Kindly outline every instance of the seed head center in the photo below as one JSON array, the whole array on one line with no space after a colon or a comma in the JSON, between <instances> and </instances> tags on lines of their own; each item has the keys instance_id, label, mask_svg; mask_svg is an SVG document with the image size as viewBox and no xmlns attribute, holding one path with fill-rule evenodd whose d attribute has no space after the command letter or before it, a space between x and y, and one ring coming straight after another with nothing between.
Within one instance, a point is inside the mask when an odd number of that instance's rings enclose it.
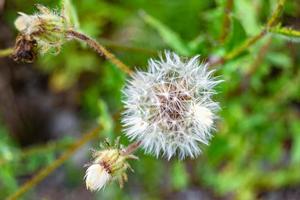
<instances>
[{"instance_id":1,"label":"seed head center","mask_svg":"<svg viewBox=\"0 0 300 200\"><path fill-rule=\"evenodd\" d=\"M170 128L183 121L187 110L187 101L191 99L191 96L181 88L173 84L167 83L166 83L159 85L156 89L156 96L158 101L158 105L157 108L160 114L156 117L158 117Z\"/></svg>"}]
</instances>

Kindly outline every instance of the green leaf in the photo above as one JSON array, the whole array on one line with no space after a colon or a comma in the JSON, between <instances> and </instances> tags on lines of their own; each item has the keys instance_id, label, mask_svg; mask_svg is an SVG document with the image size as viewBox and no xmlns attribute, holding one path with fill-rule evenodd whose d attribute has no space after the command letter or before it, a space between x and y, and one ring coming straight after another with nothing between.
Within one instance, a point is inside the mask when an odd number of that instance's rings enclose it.
<instances>
[{"instance_id":1,"label":"green leaf","mask_svg":"<svg viewBox=\"0 0 300 200\"><path fill-rule=\"evenodd\" d=\"M234 17L232 17L232 22L231 31L227 41L225 45L226 50L229 51L233 49L235 47L239 45L243 42L244 42L247 37L246 32L244 29L244 28L238 19Z\"/></svg>"},{"instance_id":2,"label":"green leaf","mask_svg":"<svg viewBox=\"0 0 300 200\"><path fill-rule=\"evenodd\" d=\"M17 179L15 176L15 168L14 170L11 166L7 165L3 166L2 164L0 172L0 186L1 184L0 191L0 197L1 199L5 199L9 193L11 193L16 190L18 186Z\"/></svg>"},{"instance_id":3,"label":"green leaf","mask_svg":"<svg viewBox=\"0 0 300 200\"><path fill-rule=\"evenodd\" d=\"M183 55L189 55L191 54L191 50L189 48L177 33L172 30L164 24L157 19L149 15L145 12L141 12L141 16L144 21L153 28L158 31L165 43L167 44L173 49L179 53Z\"/></svg>"},{"instance_id":4,"label":"green leaf","mask_svg":"<svg viewBox=\"0 0 300 200\"><path fill-rule=\"evenodd\" d=\"M274 52L270 52L266 57L268 61L274 65L275 65L281 68L288 68L292 66L292 62L291 57L290 57L282 52L276 52L272 51Z\"/></svg>"},{"instance_id":5,"label":"green leaf","mask_svg":"<svg viewBox=\"0 0 300 200\"><path fill-rule=\"evenodd\" d=\"M113 133L113 119L112 119L110 114L108 110L107 104L101 99L99 99L98 103L97 108L99 112L98 122L104 127L104 131L102 132L103 135L103 132L105 133L105 136L110 137L108 138L112 139Z\"/></svg>"},{"instance_id":6,"label":"green leaf","mask_svg":"<svg viewBox=\"0 0 300 200\"><path fill-rule=\"evenodd\" d=\"M250 34L254 34L260 31L260 27L261 28L258 22L258 10L255 5L254 7L254 3L253 1L245 0L237 0L239 1L234 1L234 5L236 16L238 16L239 19L245 28L247 33Z\"/></svg>"},{"instance_id":7,"label":"green leaf","mask_svg":"<svg viewBox=\"0 0 300 200\"><path fill-rule=\"evenodd\" d=\"M293 144L291 152L291 162L294 163L300 163L300 124L297 122L296 122L292 123L293 140Z\"/></svg>"},{"instance_id":8,"label":"green leaf","mask_svg":"<svg viewBox=\"0 0 300 200\"><path fill-rule=\"evenodd\" d=\"M204 35L200 35L198 36L194 39L188 43L188 47L192 50L191 51L195 52L195 53L200 51L201 53L205 52L206 54L205 50L207 45L206 42L206 37L205 39Z\"/></svg>"}]
</instances>

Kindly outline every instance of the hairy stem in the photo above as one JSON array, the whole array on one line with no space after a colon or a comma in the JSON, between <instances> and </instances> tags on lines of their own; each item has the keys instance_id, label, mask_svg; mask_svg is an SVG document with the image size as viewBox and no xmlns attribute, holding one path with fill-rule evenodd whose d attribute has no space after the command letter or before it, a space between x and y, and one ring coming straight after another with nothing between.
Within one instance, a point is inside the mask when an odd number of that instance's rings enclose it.
<instances>
[{"instance_id":1,"label":"hairy stem","mask_svg":"<svg viewBox=\"0 0 300 200\"><path fill-rule=\"evenodd\" d=\"M141 142L139 140L138 142L130 143L132 144L128 145L123 154L124 155L129 155L135 151L140 147Z\"/></svg>"},{"instance_id":2,"label":"hairy stem","mask_svg":"<svg viewBox=\"0 0 300 200\"><path fill-rule=\"evenodd\" d=\"M13 48L8 48L6 49L0 50L0 57L6 57L12 54L13 50Z\"/></svg>"},{"instance_id":3,"label":"hairy stem","mask_svg":"<svg viewBox=\"0 0 300 200\"><path fill-rule=\"evenodd\" d=\"M233 0L227 0L226 3L225 7L224 8L224 16L223 20L221 33L220 40L223 43L227 37L230 31L230 17L233 7Z\"/></svg>"},{"instance_id":4,"label":"hairy stem","mask_svg":"<svg viewBox=\"0 0 300 200\"><path fill-rule=\"evenodd\" d=\"M152 56L157 54L156 50L144 48L131 46L123 45L116 42L111 41L104 39L99 39L99 42L106 46L107 47L112 49L124 51L138 53L146 54Z\"/></svg>"},{"instance_id":5,"label":"hairy stem","mask_svg":"<svg viewBox=\"0 0 300 200\"><path fill-rule=\"evenodd\" d=\"M269 31L269 32L282 35L284 36L291 37L300 38L300 31L292 29L293 28L283 27L273 27L275 28L271 28Z\"/></svg>"},{"instance_id":6,"label":"hairy stem","mask_svg":"<svg viewBox=\"0 0 300 200\"><path fill-rule=\"evenodd\" d=\"M79 40L84 42L90 47L96 51L96 52L102 56L103 55L114 64L121 70L127 74L132 74L133 72L129 67L117 58L116 57L115 55L108 51L105 47L100 44L95 40L89 37L82 33L78 32L74 30L69 30L68 32L67 30L67 35L71 38Z\"/></svg>"},{"instance_id":7,"label":"hairy stem","mask_svg":"<svg viewBox=\"0 0 300 200\"><path fill-rule=\"evenodd\" d=\"M68 149L57 159L52 163L46 167L42 169L35 175L29 180L22 185L18 190L7 198L7 200L16 200L18 199L25 193L40 182L46 177L60 166L68 159L78 150L84 145L91 140L97 136L99 132L102 128L102 126L99 126L86 134L71 145L69 149Z\"/></svg>"},{"instance_id":8,"label":"hairy stem","mask_svg":"<svg viewBox=\"0 0 300 200\"><path fill-rule=\"evenodd\" d=\"M278 24L278 20L284 8L284 6L286 2L286 0L278 0L277 5L275 10L269 19L267 23L267 27L270 28L276 26Z\"/></svg>"}]
</instances>

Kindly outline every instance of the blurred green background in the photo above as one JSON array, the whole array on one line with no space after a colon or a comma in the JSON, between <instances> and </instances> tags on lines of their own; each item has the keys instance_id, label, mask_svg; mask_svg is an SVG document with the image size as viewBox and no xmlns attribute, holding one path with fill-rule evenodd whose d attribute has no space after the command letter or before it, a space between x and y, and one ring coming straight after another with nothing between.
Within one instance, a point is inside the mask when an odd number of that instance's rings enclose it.
<instances>
[{"instance_id":1,"label":"blurred green background","mask_svg":"<svg viewBox=\"0 0 300 200\"><path fill-rule=\"evenodd\" d=\"M141 199L149 200L162 199L208 200L217 199L300 199L300 46L297 40L289 39L276 35L269 34L249 48L241 55L216 68L216 74L226 81L217 87L218 94L214 97L222 107L216 131L210 145L204 148L201 156L194 160L179 161L175 159L167 161L137 152L140 160L131 162L135 172L129 172L129 181L122 190L114 182L96 194L86 191L83 179L85 170L82 166L90 160L90 148L98 148L99 143L106 137L113 139L122 134L118 112L122 109L121 90L125 83L126 75L86 46L74 41L66 43L58 55L49 54L41 56L35 64L18 64L7 58L0 58L0 115L1 119L0 132L0 199L4 199L39 170L49 164L77 138L92 128L100 119L106 126L105 132L99 133L99 138L83 148L62 166L36 187L25 195L24 199ZM78 13L81 31L93 37L117 55L120 59L133 68L144 70L150 57L154 58L165 49L170 49L183 56L201 55L202 61L210 61L226 54L263 28L276 5L276 0L238 0L234 1L227 33L224 29L224 11L227 0L99 0L77 1L73 0ZM13 25L19 11L31 14L35 11L34 4L39 3L54 9L59 9L59 1L49 0L34 1L30 0L0 0L0 50L13 46L17 33ZM288 0L281 18L282 25L300 29L300 1ZM126 138L122 135L122 142L128 144Z\"/></svg>"}]
</instances>

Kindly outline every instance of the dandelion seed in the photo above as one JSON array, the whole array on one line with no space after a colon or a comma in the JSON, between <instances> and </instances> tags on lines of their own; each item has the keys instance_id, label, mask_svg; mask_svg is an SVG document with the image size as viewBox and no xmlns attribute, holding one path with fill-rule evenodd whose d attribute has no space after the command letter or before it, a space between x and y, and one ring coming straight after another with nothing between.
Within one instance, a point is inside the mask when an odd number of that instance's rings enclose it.
<instances>
[{"instance_id":1,"label":"dandelion seed","mask_svg":"<svg viewBox=\"0 0 300 200\"><path fill-rule=\"evenodd\" d=\"M176 154L182 159L188 156L193 158L197 156L201 153L199 143L207 145L211 137L211 133L214 128L214 122L216 118L216 113L219 108L218 104L212 100L212 95L215 93L213 89L220 81L211 77L213 71L207 71L207 65L199 63L198 56L192 58L188 60L184 60L174 53L166 52L165 57L160 60L150 60L148 66L148 72L136 72L123 91L125 108L122 121L125 128L125 133L130 139L140 141L142 147L148 153L152 153L157 156L161 155L165 156L169 159Z\"/></svg>"}]
</instances>

